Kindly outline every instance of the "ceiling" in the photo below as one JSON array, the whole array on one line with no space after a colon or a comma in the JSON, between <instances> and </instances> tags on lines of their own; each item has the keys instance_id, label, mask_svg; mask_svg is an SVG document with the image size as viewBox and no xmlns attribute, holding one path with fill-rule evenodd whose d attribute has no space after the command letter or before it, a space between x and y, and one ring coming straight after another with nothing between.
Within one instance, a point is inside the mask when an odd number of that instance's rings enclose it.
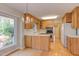
<instances>
[{"instance_id":1,"label":"ceiling","mask_svg":"<svg viewBox=\"0 0 79 59\"><path fill-rule=\"evenodd\" d=\"M59 16L59 20L63 14L64 16L64 13L69 12L71 12L73 8L76 8L74 7L79 6L79 4L77 3L7 3L3 4L15 10L20 12L21 13L25 13L26 11L39 18L44 16L57 15Z\"/></svg>"}]
</instances>

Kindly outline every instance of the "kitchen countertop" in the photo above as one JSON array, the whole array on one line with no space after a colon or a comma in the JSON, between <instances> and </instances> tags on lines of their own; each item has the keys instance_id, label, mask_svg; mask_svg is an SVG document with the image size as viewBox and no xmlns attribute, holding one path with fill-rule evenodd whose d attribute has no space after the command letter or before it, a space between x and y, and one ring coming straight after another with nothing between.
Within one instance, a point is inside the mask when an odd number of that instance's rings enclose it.
<instances>
[{"instance_id":1,"label":"kitchen countertop","mask_svg":"<svg viewBox=\"0 0 79 59\"><path fill-rule=\"evenodd\" d=\"M25 30L24 33L24 35L36 36L49 36L54 34L48 34L47 35L46 30L43 30L36 32L33 31L35 30Z\"/></svg>"},{"instance_id":2,"label":"kitchen countertop","mask_svg":"<svg viewBox=\"0 0 79 59\"><path fill-rule=\"evenodd\" d=\"M79 35L67 35L68 37L79 38Z\"/></svg>"},{"instance_id":3,"label":"kitchen countertop","mask_svg":"<svg viewBox=\"0 0 79 59\"><path fill-rule=\"evenodd\" d=\"M35 33L28 33L27 35L27 33L24 35L36 36L50 36L52 34L47 34Z\"/></svg>"}]
</instances>

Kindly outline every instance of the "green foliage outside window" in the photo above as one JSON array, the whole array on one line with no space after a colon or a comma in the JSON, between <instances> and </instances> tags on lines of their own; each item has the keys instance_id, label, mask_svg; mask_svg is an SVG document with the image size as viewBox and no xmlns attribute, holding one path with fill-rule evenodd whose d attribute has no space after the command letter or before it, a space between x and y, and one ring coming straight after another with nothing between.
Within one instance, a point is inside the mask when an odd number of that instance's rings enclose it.
<instances>
[{"instance_id":1,"label":"green foliage outside window","mask_svg":"<svg viewBox=\"0 0 79 59\"><path fill-rule=\"evenodd\" d=\"M14 23L12 23L11 24L10 19L4 19L6 18L2 19L4 20L0 19L0 35L4 35L10 37L4 42L4 46L8 45L12 43L12 40L14 36L13 37L14 33Z\"/></svg>"}]
</instances>

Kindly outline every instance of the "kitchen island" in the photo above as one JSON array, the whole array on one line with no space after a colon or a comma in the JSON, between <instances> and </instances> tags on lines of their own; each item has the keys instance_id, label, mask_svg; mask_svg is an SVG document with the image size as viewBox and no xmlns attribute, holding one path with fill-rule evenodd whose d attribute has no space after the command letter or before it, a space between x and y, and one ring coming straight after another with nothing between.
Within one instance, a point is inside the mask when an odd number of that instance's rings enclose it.
<instances>
[{"instance_id":1,"label":"kitchen island","mask_svg":"<svg viewBox=\"0 0 79 59\"><path fill-rule=\"evenodd\" d=\"M49 51L49 50L50 46L49 48L50 40L50 34L46 34L34 33L29 33L27 34L26 32L25 37L25 46L29 48L41 50L45 51Z\"/></svg>"}]
</instances>

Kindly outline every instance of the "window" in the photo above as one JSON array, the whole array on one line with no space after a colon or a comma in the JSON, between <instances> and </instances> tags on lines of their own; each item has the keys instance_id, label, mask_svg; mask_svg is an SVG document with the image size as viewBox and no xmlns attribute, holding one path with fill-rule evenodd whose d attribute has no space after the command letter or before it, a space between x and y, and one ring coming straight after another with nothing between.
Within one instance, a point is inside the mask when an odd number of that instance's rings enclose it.
<instances>
[{"instance_id":1,"label":"window","mask_svg":"<svg viewBox=\"0 0 79 59\"><path fill-rule=\"evenodd\" d=\"M10 45L14 43L14 19L8 18L9 17L0 16L0 48L3 48Z\"/></svg>"}]
</instances>

